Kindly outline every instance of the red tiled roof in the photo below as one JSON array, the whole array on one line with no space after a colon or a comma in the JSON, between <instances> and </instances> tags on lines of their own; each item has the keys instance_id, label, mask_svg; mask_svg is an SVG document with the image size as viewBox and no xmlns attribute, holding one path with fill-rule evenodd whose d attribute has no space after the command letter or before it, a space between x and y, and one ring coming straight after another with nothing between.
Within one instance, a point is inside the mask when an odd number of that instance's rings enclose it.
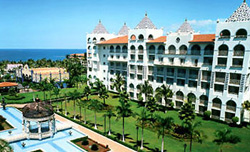
<instances>
[{"instance_id":1,"label":"red tiled roof","mask_svg":"<svg viewBox=\"0 0 250 152\"><path fill-rule=\"evenodd\" d=\"M167 37L165 36L161 36L157 38L149 41L146 43L162 43L166 42Z\"/></svg>"},{"instance_id":2,"label":"red tiled roof","mask_svg":"<svg viewBox=\"0 0 250 152\"><path fill-rule=\"evenodd\" d=\"M190 43L195 42L214 42L215 40L215 34L201 34L199 35L194 35L193 40L189 41Z\"/></svg>"},{"instance_id":3,"label":"red tiled roof","mask_svg":"<svg viewBox=\"0 0 250 152\"><path fill-rule=\"evenodd\" d=\"M0 83L0 88L5 87L19 86L18 85L18 84L13 82L4 82Z\"/></svg>"},{"instance_id":4,"label":"red tiled roof","mask_svg":"<svg viewBox=\"0 0 250 152\"><path fill-rule=\"evenodd\" d=\"M128 43L128 36L126 35L127 36L123 36L110 39L109 40L98 43L99 44L124 44Z\"/></svg>"},{"instance_id":5,"label":"red tiled roof","mask_svg":"<svg viewBox=\"0 0 250 152\"><path fill-rule=\"evenodd\" d=\"M76 56L80 57L81 56L85 56L85 54L70 54L70 56Z\"/></svg>"}]
</instances>

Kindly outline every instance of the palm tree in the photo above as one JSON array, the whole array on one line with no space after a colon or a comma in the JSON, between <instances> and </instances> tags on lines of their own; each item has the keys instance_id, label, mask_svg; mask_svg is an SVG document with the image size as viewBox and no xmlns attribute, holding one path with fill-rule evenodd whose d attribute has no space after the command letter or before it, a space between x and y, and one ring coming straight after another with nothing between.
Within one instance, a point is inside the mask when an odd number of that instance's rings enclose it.
<instances>
[{"instance_id":1,"label":"palm tree","mask_svg":"<svg viewBox=\"0 0 250 152\"><path fill-rule=\"evenodd\" d=\"M76 100L77 104L78 108L79 107L80 116L79 117L79 121L81 121L82 113L82 106L83 104L81 99L78 99Z\"/></svg>"},{"instance_id":2,"label":"palm tree","mask_svg":"<svg viewBox=\"0 0 250 152\"><path fill-rule=\"evenodd\" d=\"M225 128L222 130L217 130L215 133L216 140L215 138L214 141L212 142L214 142L220 146L220 152L222 152L222 148L224 143L230 143L235 144L241 141L241 140L238 136L230 134L233 132L229 129Z\"/></svg>"},{"instance_id":3,"label":"palm tree","mask_svg":"<svg viewBox=\"0 0 250 152\"><path fill-rule=\"evenodd\" d=\"M172 128L173 123L174 125L174 119L171 117L167 117L163 118L158 115L156 115L156 119L155 126L157 130L158 136L158 137L162 136L162 141L161 152L164 152L164 141L165 133L166 131L170 131Z\"/></svg>"},{"instance_id":4,"label":"palm tree","mask_svg":"<svg viewBox=\"0 0 250 152\"><path fill-rule=\"evenodd\" d=\"M74 104L74 120L76 117L76 100L82 98L80 96L80 92L79 92L76 90L72 91L74 92L69 92L68 94L71 99L73 100Z\"/></svg>"},{"instance_id":5,"label":"palm tree","mask_svg":"<svg viewBox=\"0 0 250 152\"><path fill-rule=\"evenodd\" d=\"M151 83L150 85L148 80L143 82L145 83L144 84L140 84L140 92L141 94L145 94L145 100L147 103L147 100L148 96L153 94L153 89ZM148 104L145 104L145 108L147 105Z\"/></svg>"},{"instance_id":6,"label":"palm tree","mask_svg":"<svg viewBox=\"0 0 250 152\"><path fill-rule=\"evenodd\" d=\"M11 146L10 146L8 142L2 139L0 139L0 151L3 152L12 152L13 150Z\"/></svg>"},{"instance_id":7,"label":"palm tree","mask_svg":"<svg viewBox=\"0 0 250 152\"><path fill-rule=\"evenodd\" d=\"M137 117L137 122L138 122L142 129L141 136L141 149L143 149L143 130L145 126L149 120L150 115L146 113L148 112L146 110L144 107L140 114L137 114L138 118Z\"/></svg>"},{"instance_id":8,"label":"palm tree","mask_svg":"<svg viewBox=\"0 0 250 152\"><path fill-rule=\"evenodd\" d=\"M105 116L109 118L109 128L108 135L111 135L111 117L116 116L115 113L113 113L112 109L110 109L106 111Z\"/></svg>"},{"instance_id":9,"label":"palm tree","mask_svg":"<svg viewBox=\"0 0 250 152\"><path fill-rule=\"evenodd\" d=\"M89 109L94 111L95 117L95 124L94 128L97 129L96 120L96 112L100 111L101 109L102 111L103 106L101 102L95 99L92 99L90 102L89 106L88 107Z\"/></svg>"},{"instance_id":10,"label":"palm tree","mask_svg":"<svg viewBox=\"0 0 250 152\"><path fill-rule=\"evenodd\" d=\"M199 144L200 142L201 144L203 139L201 138L206 136L202 136L202 132L198 130L197 131L197 127L201 126L201 122L186 122L188 123L184 123L184 127L188 130L188 133L190 137L190 152L192 151L192 147L193 139L194 139L198 140Z\"/></svg>"},{"instance_id":11,"label":"palm tree","mask_svg":"<svg viewBox=\"0 0 250 152\"><path fill-rule=\"evenodd\" d=\"M123 85L124 87L125 82L124 78L118 73L116 73L116 75L115 79L112 79L113 84L112 87L114 87L118 92L119 94L121 92Z\"/></svg>"},{"instance_id":12,"label":"palm tree","mask_svg":"<svg viewBox=\"0 0 250 152\"><path fill-rule=\"evenodd\" d=\"M65 114L67 117L67 102L68 102L67 98L67 94L66 91L63 95L65 104Z\"/></svg>"},{"instance_id":13,"label":"palm tree","mask_svg":"<svg viewBox=\"0 0 250 152\"><path fill-rule=\"evenodd\" d=\"M194 106L192 105L192 101L190 100L183 105L178 113L179 113L179 118L185 122L192 122L195 118L196 114L195 113Z\"/></svg>"},{"instance_id":14,"label":"palm tree","mask_svg":"<svg viewBox=\"0 0 250 152\"><path fill-rule=\"evenodd\" d=\"M84 109L84 124L86 124L87 123L86 118L86 109L88 108L89 104L89 100L83 99L85 100L81 100L82 104L81 105Z\"/></svg>"},{"instance_id":15,"label":"palm tree","mask_svg":"<svg viewBox=\"0 0 250 152\"><path fill-rule=\"evenodd\" d=\"M98 77L94 83L95 88L98 89L102 88L104 86L103 82L99 79L98 80Z\"/></svg>"},{"instance_id":16,"label":"palm tree","mask_svg":"<svg viewBox=\"0 0 250 152\"><path fill-rule=\"evenodd\" d=\"M99 88L99 89L98 93L100 98L104 100L103 101L104 105L106 105L105 100L106 99L109 97L108 92L108 91L104 85L103 87Z\"/></svg>"},{"instance_id":17,"label":"palm tree","mask_svg":"<svg viewBox=\"0 0 250 152\"><path fill-rule=\"evenodd\" d=\"M121 96L119 100L120 104L120 105L116 107L117 115L117 119L122 118L123 130L123 142L125 142L124 130L125 124L125 118L128 117L132 116L133 114L132 110L130 109L130 105L126 100L126 98L121 98Z\"/></svg>"},{"instance_id":18,"label":"palm tree","mask_svg":"<svg viewBox=\"0 0 250 152\"><path fill-rule=\"evenodd\" d=\"M60 94L60 89L56 87L54 87L53 90L53 95L55 95L57 99L58 99L58 98ZM63 109L63 100L61 100L61 109Z\"/></svg>"},{"instance_id":19,"label":"palm tree","mask_svg":"<svg viewBox=\"0 0 250 152\"><path fill-rule=\"evenodd\" d=\"M46 92L48 89L48 79L46 78L39 83L39 88L42 92L43 90L44 96L44 100L46 100Z\"/></svg>"},{"instance_id":20,"label":"palm tree","mask_svg":"<svg viewBox=\"0 0 250 152\"><path fill-rule=\"evenodd\" d=\"M89 97L90 94L91 96L91 90L89 86L86 86L83 91L83 94L85 98L86 96L87 100L89 100L88 96Z\"/></svg>"},{"instance_id":21,"label":"palm tree","mask_svg":"<svg viewBox=\"0 0 250 152\"><path fill-rule=\"evenodd\" d=\"M172 90L169 88L171 87L163 84L162 86L157 88L156 91L156 95L155 95L157 99L158 100L164 98L165 104L166 105L168 101L169 98L172 98L173 94Z\"/></svg>"}]
</instances>

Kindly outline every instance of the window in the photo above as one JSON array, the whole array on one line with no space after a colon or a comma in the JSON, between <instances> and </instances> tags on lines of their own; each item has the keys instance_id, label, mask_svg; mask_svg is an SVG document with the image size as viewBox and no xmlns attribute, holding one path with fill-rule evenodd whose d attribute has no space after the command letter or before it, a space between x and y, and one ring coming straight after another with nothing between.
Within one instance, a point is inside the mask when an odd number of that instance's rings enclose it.
<instances>
[{"instance_id":1,"label":"window","mask_svg":"<svg viewBox=\"0 0 250 152\"><path fill-rule=\"evenodd\" d=\"M165 47L162 45L161 44L158 48L158 54L164 54L165 50Z\"/></svg>"},{"instance_id":2,"label":"window","mask_svg":"<svg viewBox=\"0 0 250 152\"><path fill-rule=\"evenodd\" d=\"M153 35L151 33L148 37L148 40L153 40Z\"/></svg>"},{"instance_id":3,"label":"window","mask_svg":"<svg viewBox=\"0 0 250 152\"><path fill-rule=\"evenodd\" d=\"M104 65L107 63L103 62L103 66Z\"/></svg>"},{"instance_id":4,"label":"window","mask_svg":"<svg viewBox=\"0 0 250 152\"><path fill-rule=\"evenodd\" d=\"M135 74L130 74L130 79L134 79L135 78Z\"/></svg>"},{"instance_id":5,"label":"window","mask_svg":"<svg viewBox=\"0 0 250 152\"><path fill-rule=\"evenodd\" d=\"M174 58L169 58L169 60L170 64L174 64Z\"/></svg>"},{"instance_id":6,"label":"window","mask_svg":"<svg viewBox=\"0 0 250 152\"><path fill-rule=\"evenodd\" d=\"M103 70L104 73L107 71Z\"/></svg>"},{"instance_id":7,"label":"window","mask_svg":"<svg viewBox=\"0 0 250 152\"><path fill-rule=\"evenodd\" d=\"M117 46L116 49L116 53L120 53L121 48L119 47L121 46Z\"/></svg>"},{"instance_id":8,"label":"window","mask_svg":"<svg viewBox=\"0 0 250 152\"><path fill-rule=\"evenodd\" d=\"M106 56L104 53L103 55L104 59Z\"/></svg>"},{"instance_id":9,"label":"window","mask_svg":"<svg viewBox=\"0 0 250 152\"><path fill-rule=\"evenodd\" d=\"M148 75L148 80L151 82L155 81L154 80L154 76L150 75Z\"/></svg>"},{"instance_id":10,"label":"window","mask_svg":"<svg viewBox=\"0 0 250 152\"><path fill-rule=\"evenodd\" d=\"M155 54L155 46L154 45L150 45L149 50L150 55L151 54Z\"/></svg>"},{"instance_id":11,"label":"window","mask_svg":"<svg viewBox=\"0 0 250 152\"><path fill-rule=\"evenodd\" d=\"M131 60L135 60L135 55L130 55Z\"/></svg>"},{"instance_id":12,"label":"window","mask_svg":"<svg viewBox=\"0 0 250 152\"><path fill-rule=\"evenodd\" d=\"M122 49L122 53L127 53L127 46L123 46Z\"/></svg>"},{"instance_id":13,"label":"window","mask_svg":"<svg viewBox=\"0 0 250 152\"><path fill-rule=\"evenodd\" d=\"M176 38L176 43L179 43L180 42L180 38L178 38L180 37Z\"/></svg>"},{"instance_id":14,"label":"window","mask_svg":"<svg viewBox=\"0 0 250 152\"><path fill-rule=\"evenodd\" d=\"M228 51L229 49L227 45L224 44L220 46L219 49L218 56L227 56L228 55Z\"/></svg>"},{"instance_id":15,"label":"window","mask_svg":"<svg viewBox=\"0 0 250 152\"><path fill-rule=\"evenodd\" d=\"M212 44L208 45L207 45L204 50L204 55L213 55L214 49L214 45L210 45Z\"/></svg>"},{"instance_id":16,"label":"window","mask_svg":"<svg viewBox=\"0 0 250 152\"><path fill-rule=\"evenodd\" d=\"M144 37L141 33L138 38L140 40L144 40Z\"/></svg>"},{"instance_id":17,"label":"window","mask_svg":"<svg viewBox=\"0 0 250 152\"><path fill-rule=\"evenodd\" d=\"M184 55L188 54L187 53L187 46L185 45L181 45L183 46L180 46L179 50L179 54Z\"/></svg>"},{"instance_id":18,"label":"window","mask_svg":"<svg viewBox=\"0 0 250 152\"><path fill-rule=\"evenodd\" d=\"M181 66L182 65L185 64L185 59L181 58L180 61Z\"/></svg>"},{"instance_id":19,"label":"window","mask_svg":"<svg viewBox=\"0 0 250 152\"><path fill-rule=\"evenodd\" d=\"M131 35L130 39L132 40L136 40L136 36L135 35Z\"/></svg>"},{"instance_id":20,"label":"window","mask_svg":"<svg viewBox=\"0 0 250 152\"><path fill-rule=\"evenodd\" d=\"M179 79L177 79L177 85L180 86L185 86L185 80Z\"/></svg>"},{"instance_id":21,"label":"window","mask_svg":"<svg viewBox=\"0 0 250 152\"><path fill-rule=\"evenodd\" d=\"M201 53L200 54L201 49L199 45L194 45L193 47L192 45L191 51L191 55L200 55Z\"/></svg>"},{"instance_id":22,"label":"window","mask_svg":"<svg viewBox=\"0 0 250 152\"><path fill-rule=\"evenodd\" d=\"M110 46L110 52L113 53L114 51L114 46Z\"/></svg>"},{"instance_id":23,"label":"window","mask_svg":"<svg viewBox=\"0 0 250 152\"><path fill-rule=\"evenodd\" d=\"M172 46L169 46L168 51L169 49L169 54L176 54L176 47L174 45L170 45Z\"/></svg>"},{"instance_id":24,"label":"window","mask_svg":"<svg viewBox=\"0 0 250 152\"><path fill-rule=\"evenodd\" d=\"M103 47L104 51L106 48L107 47Z\"/></svg>"},{"instance_id":25,"label":"window","mask_svg":"<svg viewBox=\"0 0 250 152\"><path fill-rule=\"evenodd\" d=\"M230 31L226 29L224 30L220 33L220 38L230 38Z\"/></svg>"},{"instance_id":26,"label":"window","mask_svg":"<svg viewBox=\"0 0 250 152\"><path fill-rule=\"evenodd\" d=\"M235 46L234 49L234 56L244 56L245 48L243 45L239 44Z\"/></svg>"},{"instance_id":27,"label":"window","mask_svg":"<svg viewBox=\"0 0 250 152\"><path fill-rule=\"evenodd\" d=\"M239 29L236 33L236 38L246 38L247 36L247 31L244 29Z\"/></svg>"},{"instance_id":28,"label":"window","mask_svg":"<svg viewBox=\"0 0 250 152\"><path fill-rule=\"evenodd\" d=\"M102 37L100 40L101 41L105 41L105 38Z\"/></svg>"}]
</instances>

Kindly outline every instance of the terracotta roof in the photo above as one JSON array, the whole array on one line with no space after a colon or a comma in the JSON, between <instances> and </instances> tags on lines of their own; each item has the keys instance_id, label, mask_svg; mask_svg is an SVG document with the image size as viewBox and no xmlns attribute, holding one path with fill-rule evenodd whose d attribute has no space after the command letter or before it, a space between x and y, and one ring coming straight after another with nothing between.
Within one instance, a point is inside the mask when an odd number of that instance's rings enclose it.
<instances>
[{"instance_id":1,"label":"terracotta roof","mask_svg":"<svg viewBox=\"0 0 250 152\"><path fill-rule=\"evenodd\" d=\"M128 36L126 35L127 36L123 36L110 39L109 40L98 43L99 44L124 44L128 43Z\"/></svg>"},{"instance_id":2,"label":"terracotta roof","mask_svg":"<svg viewBox=\"0 0 250 152\"><path fill-rule=\"evenodd\" d=\"M194 35L193 40L189 41L190 43L195 42L214 42L215 40L215 34L201 34L199 35Z\"/></svg>"},{"instance_id":3,"label":"terracotta roof","mask_svg":"<svg viewBox=\"0 0 250 152\"><path fill-rule=\"evenodd\" d=\"M149 41L146 43L162 43L166 42L167 37L166 36L162 36L160 37L159 37L155 39Z\"/></svg>"},{"instance_id":4,"label":"terracotta roof","mask_svg":"<svg viewBox=\"0 0 250 152\"><path fill-rule=\"evenodd\" d=\"M18 86L18 84L13 82L4 82L0 83L0 88L5 87L9 87Z\"/></svg>"},{"instance_id":5,"label":"terracotta roof","mask_svg":"<svg viewBox=\"0 0 250 152\"><path fill-rule=\"evenodd\" d=\"M69 54L72 56L79 56L77 57L82 56L86 56L83 54Z\"/></svg>"}]
</instances>

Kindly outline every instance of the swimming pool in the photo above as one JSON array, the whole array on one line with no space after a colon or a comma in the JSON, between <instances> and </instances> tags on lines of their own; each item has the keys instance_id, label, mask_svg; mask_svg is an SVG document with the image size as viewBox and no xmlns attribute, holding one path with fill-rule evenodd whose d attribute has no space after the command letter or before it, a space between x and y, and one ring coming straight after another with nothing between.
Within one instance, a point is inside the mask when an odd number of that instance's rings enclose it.
<instances>
[{"instance_id":1,"label":"swimming pool","mask_svg":"<svg viewBox=\"0 0 250 152\"><path fill-rule=\"evenodd\" d=\"M13 148L15 152L28 152L40 149L45 152L69 152L67 151L74 152L81 152L85 151L80 149L76 146L74 145L69 141L71 140L85 136L86 135L74 129L66 129L68 130L61 131L56 133L53 138L49 138L41 140L35 140L29 139L31 140L25 140L14 142L10 144ZM9 130L4 131L0 132L0 138L4 138L8 136L12 136L18 134L22 133L22 114L19 110L15 109L17 108L7 107L6 111L1 108L0 109L0 115L1 115L6 118L9 123L15 128L13 129L9 129L12 131L11 135L9 134ZM56 125L57 124L62 122L56 121ZM25 147L22 146L22 143L25 143ZM69 132L73 133L70 136Z\"/></svg>"}]
</instances>

